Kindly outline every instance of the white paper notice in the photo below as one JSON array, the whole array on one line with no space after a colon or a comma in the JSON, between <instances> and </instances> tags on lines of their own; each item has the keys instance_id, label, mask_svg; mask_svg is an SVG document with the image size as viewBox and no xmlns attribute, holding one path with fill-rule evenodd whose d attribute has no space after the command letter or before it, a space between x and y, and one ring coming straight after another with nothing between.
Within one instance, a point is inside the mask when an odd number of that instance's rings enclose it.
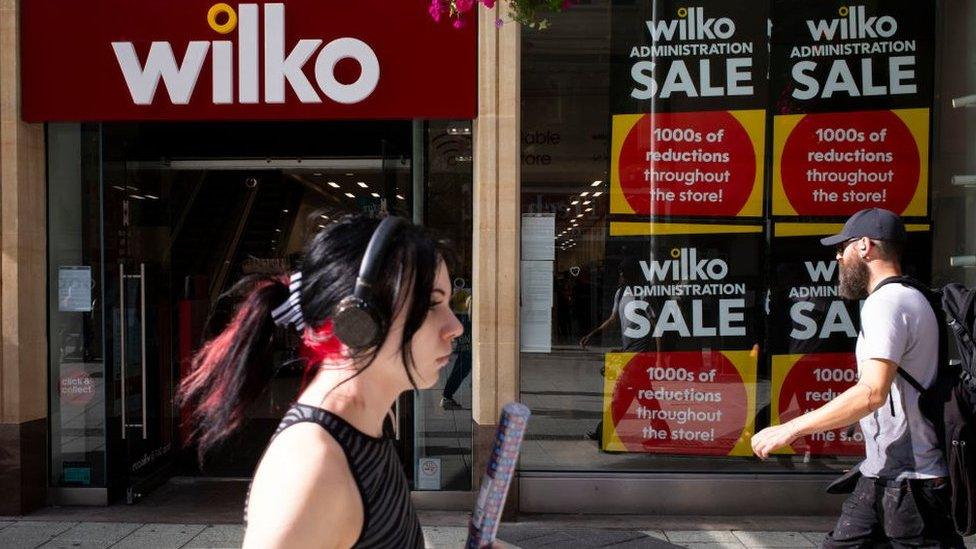
<instances>
[{"instance_id":1,"label":"white paper notice","mask_svg":"<svg viewBox=\"0 0 976 549\"><path fill-rule=\"evenodd\" d=\"M63 266L59 268L58 285L58 310L64 312L90 312L92 308L92 300L91 296L92 284L91 268L86 266Z\"/></svg>"},{"instance_id":2,"label":"white paper notice","mask_svg":"<svg viewBox=\"0 0 976 549\"><path fill-rule=\"evenodd\" d=\"M544 214L523 214L521 232L521 260L538 260L555 261L555 214L551 213Z\"/></svg>"},{"instance_id":3,"label":"white paper notice","mask_svg":"<svg viewBox=\"0 0 976 549\"><path fill-rule=\"evenodd\" d=\"M521 261L521 302L520 321L521 351L526 352L540 352L547 353L551 351L551 330L553 299L553 261Z\"/></svg>"}]
</instances>

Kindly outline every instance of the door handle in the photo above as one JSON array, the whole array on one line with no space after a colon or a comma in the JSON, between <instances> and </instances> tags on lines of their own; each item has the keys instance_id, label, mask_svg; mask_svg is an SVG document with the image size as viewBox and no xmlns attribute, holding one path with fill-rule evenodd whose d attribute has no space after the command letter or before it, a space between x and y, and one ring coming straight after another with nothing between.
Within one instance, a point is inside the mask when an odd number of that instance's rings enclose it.
<instances>
[{"instance_id":1,"label":"door handle","mask_svg":"<svg viewBox=\"0 0 976 549\"><path fill-rule=\"evenodd\" d=\"M122 408L122 439L127 439L127 429L133 427L141 427L143 440L148 439L148 410L146 340L146 284L145 263L140 263L140 270L138 275L126 275L124 263L119 263L120 327L120 356ZM129 424L127 414L127 374L126 351L126 308L125 289L126 279L138 278L140 282L140 333L141 355L141 387L142 391L141 400L142 407L141 414L141 424Z\"/></svg>"},{"instance_id":2,"label":"door handle","mask_svg":"<svg viewBox=\"0 0 976 549\"><path fill-rule=\"evenodd\" d=\"M141 332L141 365L142 373L141 377L142 391L142 435L144 441L149 437L147 431L148 427L147 412L148 407L147 386L146 333L146 278L145 263L140 263L140 282L141 304L141 320L140 324Z\"/></svg>"},{"instance_id":3,"label":"door handle","mask_svg":"<svg viewBox=\"0 0 976 549\"><path fill-rule=\"evenodd\" d=\"M122 439L126 440L126 432L128 427L126 410L127 406L126 391L126 354L125 344L126 340L125 317L125 269L123 263L119 263L119 309L120 331L120 360L121 382L121 411Z\"/></svg>"}]
</instances>

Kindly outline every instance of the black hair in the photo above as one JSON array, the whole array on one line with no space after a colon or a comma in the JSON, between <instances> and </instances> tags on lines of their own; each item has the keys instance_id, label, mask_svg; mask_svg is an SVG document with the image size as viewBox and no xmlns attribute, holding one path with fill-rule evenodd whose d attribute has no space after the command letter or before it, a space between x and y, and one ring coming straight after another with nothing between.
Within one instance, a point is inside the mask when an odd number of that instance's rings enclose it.
<instances>
[{"instance_id":1,"label":"black hair","mask_svg":"<svg viewBox=\"0 0 976 549\"><path fill-rule=\"evenodd\" d=\"M199 457L241 425L245 410L261 393L273 375L271 352L281 342L283 330L276 327L270 313L289 296L287 273L277 275L254 275L245 277L219 299L215 311L227 310L219 303L234 302L234 312L210 338L192 359L191 373L179 383L178 402L187 409L188 441L197 440ZM386 322L379 341L387 340L393 318L402 311L405 315L400 351L409 382L416 388L410 342L426 318L439 264L443 261L443 254L424 228L405 222L394 234L386 257L381 258L380 276L373 283L367 302ZM300 266L302 277L301 307L307 326L314 329L326 324L338 302L352 294L366 246L381 220L353 214L341 219L317 233L306 243ZM378 348L356 349L351 357L358 368L346 381L359 375L374 362ZM306 374L320 365L306 364Z\"/></svg>"}]
</instances>

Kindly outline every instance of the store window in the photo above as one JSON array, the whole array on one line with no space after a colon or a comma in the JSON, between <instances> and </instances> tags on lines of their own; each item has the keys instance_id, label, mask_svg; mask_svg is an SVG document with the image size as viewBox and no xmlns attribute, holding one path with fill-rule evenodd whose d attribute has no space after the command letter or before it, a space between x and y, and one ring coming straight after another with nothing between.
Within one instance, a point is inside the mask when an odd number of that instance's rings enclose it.
<instances>
[{"instance_id":1,"label":"store window","mask_svg":"<svg viewBox=\"0 0 976 549\"><path fill-rule=\"evenodd\" d=\"M87 221L101 217L98 164L100 143L97 127L75 124L50 124L47 132L48 172L49 352L51 461L50 466L50 481L53 486L76 487L104 487L106 480L106 392L104 372L101 246L100 225Z\"/></svg>"},{"instance_id":2,"label":"store window","mask_svg":"<svg viewBox=\"0 0 976 549\"><path fill-rule=\"evenodd\" d=\"M838 297L835 252L820 245L819 238L836 232L850 214L866 206L886 207L904 216L910 233L903 261L906 272L935 284L973 281L971 270L973 199L959 174L973 173L973 110L951 110L949 97L973 93L972 56L948 45L972 43L973 9L960 3L886 2L854 7L842 2L768 2L736 6L723 2L638 2L598 0L576 4L551 17L547 29L526 29L522 36L522 205L521 398L535 413L521 460L522 471L829 472L847 467L864 453L857 426L803 438L765 462L753 457L748 438L758 430L822 405L856 381L853 347L859 328L859 304ZM857 21L878 23L878 32L860 32Z\"/></svg>"}]
</instances>

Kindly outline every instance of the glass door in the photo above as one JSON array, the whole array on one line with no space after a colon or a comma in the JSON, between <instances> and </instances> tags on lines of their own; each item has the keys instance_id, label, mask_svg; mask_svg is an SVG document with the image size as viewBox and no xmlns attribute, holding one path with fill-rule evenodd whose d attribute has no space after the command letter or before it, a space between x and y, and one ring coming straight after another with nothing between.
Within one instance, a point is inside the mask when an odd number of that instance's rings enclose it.
<instances>
[{"instance_id":1,"label":"glass door","mask_svg":"<svg viewBox=\"0 0 976 549\"><path fill-rule=\"evenodd\" d=\"M121 170L107 170L104 192L105 266L106 280L106 325L110 328L107 343L110 386L109 418L118 435L113 460L116 471L123 471L114 489L122 491L127 502L133 503L171 474L177 444L174 437L176 416L173 398L176 381L173 364L171 285L169 203L158 182L128 174L123 161ZM108 162L105 167L116 167L114 163Z\"/></svg>"}]
</instances>

